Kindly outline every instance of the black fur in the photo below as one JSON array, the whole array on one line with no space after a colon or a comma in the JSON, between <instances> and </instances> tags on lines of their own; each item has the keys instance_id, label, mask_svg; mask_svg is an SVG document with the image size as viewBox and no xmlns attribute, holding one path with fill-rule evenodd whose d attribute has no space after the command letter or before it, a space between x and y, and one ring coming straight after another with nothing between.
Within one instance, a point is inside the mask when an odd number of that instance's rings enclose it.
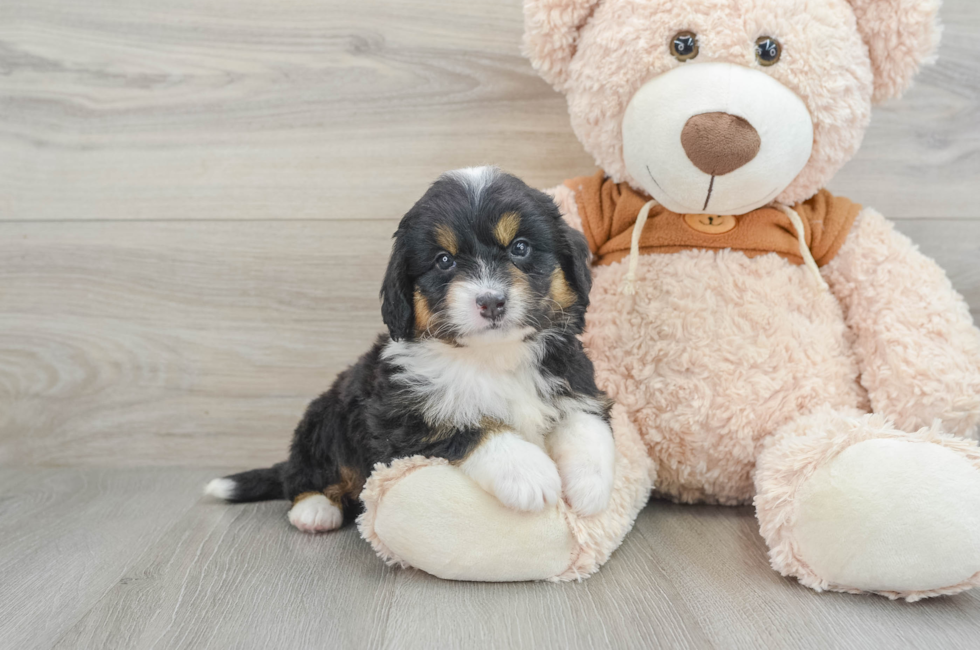
<instances>
[{"instance_id":1,"label":"black fur","mask_svg":"<svg viewBox=\"0 0 980 650\"><path fill-rule=\"evenodd\" d=\"M586 399L601 406L602 415L608 419L609 402L595 385L592 365L576 335L582 332L591 282L588 247L583 236L566 225L552 199L512 176L496 172L483 189L452 173L439 179L404 217L397 230L381 292L383 320L389 329L357 363L340 374L329 390L311 403L295 431L287 463L230 476L235 485L229 501L248 501L280 498L293 499L305 493L325 493L343 512L347 523L360 512L359 492L375 464L417 454L460 461L481 442L489 427L507 423L478 423L462 427L427 421L418 398L408 394L394 375L402 368L382 356L391 340L414 346L432 337L454 346L464 345L469 331L449 317L452 283L489 273L525 291L527 308L522 320L509 326L529 328L528 340L533 339L544 347L538 371L559 380L560 389L547 399ZM502 213L519 214L520 227L509 246L503 246L494 234ZM560 268L575 301L557 307L551 289L555 269ZM457 248L452 269L441 269L434 261L446 252L436 232L451 232ZM432 324L422 330L416 317L417 293L430 311ZM511 252L518 239L528 243L531 253L519 258Z\"/></svg>"}]
</instances>

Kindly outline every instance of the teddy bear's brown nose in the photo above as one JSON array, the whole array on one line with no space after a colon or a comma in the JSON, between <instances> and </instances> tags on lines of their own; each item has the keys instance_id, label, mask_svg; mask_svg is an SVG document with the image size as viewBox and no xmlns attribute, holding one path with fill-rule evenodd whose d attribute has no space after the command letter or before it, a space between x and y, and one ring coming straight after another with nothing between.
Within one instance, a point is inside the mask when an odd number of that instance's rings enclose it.
<instances>
[{"instance_id":1,"label":"teddy bear's brown nose","mask_svg":"<svg viewBox=\"0 0 980 650\"><path fill-rule=\"evenodd\" d=\"M714 176L725 175L747 164L758 154L761 144L760 136L754 127L743 118L722 112L713 112L693 116L687 122L681 133L682 146L691 162L704 173Z\"/></svg>"}]
</instances>

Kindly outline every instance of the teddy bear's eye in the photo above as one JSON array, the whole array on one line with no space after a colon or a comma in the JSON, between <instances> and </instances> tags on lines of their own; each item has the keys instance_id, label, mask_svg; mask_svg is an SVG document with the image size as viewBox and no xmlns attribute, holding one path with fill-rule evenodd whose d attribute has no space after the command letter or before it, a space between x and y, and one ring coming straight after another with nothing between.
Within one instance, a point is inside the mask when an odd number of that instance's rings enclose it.
<instances>
[{"instance_id":1,"label":"teddy bear's eye","mask_svg":"<svg viewBox=\"0 0 980 650\"><path fill-rule=\"evenodd\" d=\"M670 51L673 56L681 62L693 59L698 56L699 50L696 34L689 31L682 31L675 35L672 40L670 46Z\"/></svg>"},{"instance_id":2,"label":"teddy bear's eye","mask_svg":"<svg viewBox=\"0 0 980 650\"><path fill-rule=\"evenodd\" d=\"M781 45L775 38L764 36L757 39L756 44L756 58L760 65L765 66L771 66L777 63L781 56Z\"/></svg>"}]
</instances>

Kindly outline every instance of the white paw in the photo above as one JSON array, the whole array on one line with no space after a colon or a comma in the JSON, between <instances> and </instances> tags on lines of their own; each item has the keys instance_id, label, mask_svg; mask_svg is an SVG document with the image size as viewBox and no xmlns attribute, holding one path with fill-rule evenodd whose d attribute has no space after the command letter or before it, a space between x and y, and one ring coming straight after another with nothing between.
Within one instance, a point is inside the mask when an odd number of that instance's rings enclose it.
<instances>
[{"instance_id":1,"label":"white paw","mask_svg":"<svg viewBox=\"0 0 980 650\"><path fill-rule=\"evenodd\" d=\"M524 511L538 511L557 503L561 493L561 480L554 462L542 449L511 432L494 435L473 452L461 465L461 469L486 490L495 495L505 506Z\"/></svg>"},{"instance_id":2,"label":"white paw","mask_svg":"<svg viewBox=\"0 0 980 650\"><path fill-rule=\"evenodd\" d=\"M603 419L590 413L577 413L569 416L549 438L549 447L557 465L562 481L565 498L576 513L582 516L596 515L608 506L613 487L614 475L615 447L611 429Z\"/></svg>"},{"instance_id":3,"label":"white paw","mask_svg":"<svg viewBox=\"0 0 980 650\"><path fill-rule=\"evenodd\" d=\"M314 533L330 531L340 527L343 521L343 515L340 509L334 505L323 495L313 495L305 498L296 503L290 510L288 514L288 521L298 529L305 532Z\"/></svg>"},{"instance_id":4,"label":"white paw","mask_svg":"<svg viewBox=\"0 0 980 650\"><path fill-rule=\"evenodd\" d=\"M564 462L558 469L561 476L564 494L569 504L576 513L582 516L589 516L599 513L608 506L613 486L613 475L612 468L599 463L593 459L585 457Z\"/></svg>"}]
</instances>

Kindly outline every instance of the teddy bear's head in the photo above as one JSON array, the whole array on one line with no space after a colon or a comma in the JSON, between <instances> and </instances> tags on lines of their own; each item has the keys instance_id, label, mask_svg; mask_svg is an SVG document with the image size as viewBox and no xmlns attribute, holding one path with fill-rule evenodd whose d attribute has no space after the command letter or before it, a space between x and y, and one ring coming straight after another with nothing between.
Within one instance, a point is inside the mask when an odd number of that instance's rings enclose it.
<instances>
[{"instance_id":1,"label":"teddy bear's head","mask_svg":"<svg viewBox=\"0 0 980 650\"><path fill-rule=\"evenodd\" d=\"M525 0L525 51L540 74L567 97L573 128L584 145L611 178L647 192L668 209L678 213L741 214L775 201L792 205L815 194L858 149L869 120L872 103L899 96L908 87L919 66L933 55L940 37L937 16L940 0Z\"/></svg>"}]
</instances>

